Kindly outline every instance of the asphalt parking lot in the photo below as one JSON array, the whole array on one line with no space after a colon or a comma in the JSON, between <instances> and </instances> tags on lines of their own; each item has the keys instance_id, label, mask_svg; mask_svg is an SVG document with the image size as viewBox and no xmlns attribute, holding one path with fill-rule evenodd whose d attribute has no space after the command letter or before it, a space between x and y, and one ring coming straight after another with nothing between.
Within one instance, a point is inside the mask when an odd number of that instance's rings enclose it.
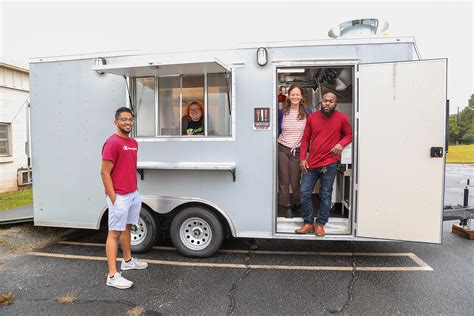
<instances>
[{"instance_id":1,"label":"asphalt parking lot","mask_svg":"<svg viewBox=\"0 0 474 316\"><path fill-rule=\"evenodd\" d=\"M474 308L472 293L474 286L474 248L472 242L450 233L453 222L445 222L443 244L437 245L400 242L330 242L233 239L226 241L221 251L211 258L193 259L182 257L163 239L149 252L138 257L149 262L149 269L140 271L127 271L123 274L136 283L130 290L119 290L105 286L106 266L104 250L105 232L85 231L67 241L51 245L9 261L0 268L0 293L12 292L16 298L12 305L0 307L0 315L83 315L87 314L154 315L200 314L204 315L293 314L329 314L333 313L374 315L379 314L445 314L472 315ZM75 298L73 303L59 303L60 299L68 296Z\"/></svg>"},{"instance_id":2,"label":"asphalt parking lot","mask_svg":"<svg viewBox=\"0 0 474 316\"><path fill-rule=\"evenodd\" d=\"M154 249L138 257L149 262L149 268L141 271L125 271L124 275L135 283L128 291L106 287L105 232L84 230L70 236L67 240L31 251L31 245L25 245L27 254L3 257L0 244L0 295L11 292L16 297L12 305L0 307L0 315L174 315L187 314L210 315L251 315L270 314L283 315L306 314L358 314L369 315L392 314L431 314L474 315L472 292L474 285L474 243L451 233L451 227L458 221L444 222L442 245L437 245L403 242L346 242L230 239L225 242L220 252L208 259L190 259L179 255L168 240L159 240ZM445 204L461 204L465 178L474 178L474 170L471 165L447 165ZM47 244L52 231L44 228L40 239L34 238L39 244ZM25 230L18 227L16 244L27 241L18 233ZM471 189L470 204L473 203L474 189ZM38 232L31 227L29 236ZM65 233L60 230L53 237Z\"/></svg>"}]
</instances>

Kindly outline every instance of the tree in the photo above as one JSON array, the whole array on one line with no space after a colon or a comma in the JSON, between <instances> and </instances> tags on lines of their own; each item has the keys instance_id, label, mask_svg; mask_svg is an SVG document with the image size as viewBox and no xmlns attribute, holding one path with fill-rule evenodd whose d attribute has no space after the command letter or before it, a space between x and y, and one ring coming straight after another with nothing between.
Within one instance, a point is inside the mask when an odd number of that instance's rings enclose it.
<instances>
[{"instance_id":1,"label":"tree","mask_svg":"<svg viewBox=\"0 0 474 316\"><path fill-rule=\"evenodd\" d=\"M449 144L451 145L455 145L459 143L459 127L456 122L456 114L452 114L449 118Z\"/></svg>"},{"instance_id":2,"label":"tree","mask_svg":"<svg viewBox=\"0 0 474 316\"><path fill-rule=\"evenodd\" d=\"M474 94L472 94L468 102L468 106L463 109L456 118L456 115L450 115L449 122L449 144L474 144Z\"/></svg>"}]
</instances>

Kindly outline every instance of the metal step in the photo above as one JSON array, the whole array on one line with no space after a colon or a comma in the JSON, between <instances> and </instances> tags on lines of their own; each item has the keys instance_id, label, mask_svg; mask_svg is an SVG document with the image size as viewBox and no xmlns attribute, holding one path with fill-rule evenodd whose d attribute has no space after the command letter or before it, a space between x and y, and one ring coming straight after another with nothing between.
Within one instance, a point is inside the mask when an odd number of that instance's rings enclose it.
<instances>
[{"instance_id":1,"label":"metal step","mask_svg":"<svg viewBox=\"0 0 474 316\"><path fill-rule=\"evenodd\" d=\"M346 235L351 233L349 220L346 218L340 218L330 217L328 222L325 226L325 230L327 235ZM295 230L303 225L303 218L293 218L277 217L277 233L295 233Z\"/></svg>"}]
</instances>

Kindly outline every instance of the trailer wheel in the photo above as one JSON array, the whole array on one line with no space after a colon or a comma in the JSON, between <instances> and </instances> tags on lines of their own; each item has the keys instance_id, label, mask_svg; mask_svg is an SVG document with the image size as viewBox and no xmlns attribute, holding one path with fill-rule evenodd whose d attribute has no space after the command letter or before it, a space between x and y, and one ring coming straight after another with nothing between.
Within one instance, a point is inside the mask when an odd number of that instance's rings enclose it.
<instances>
[{"instance_id":1,"label":"trailer wheel","mask_svg":"<svg viewBox=\"0 0 474 316\"><path fill-rule=\"evenodd\" d=\"M148 251L155 244L157 233L157 223L155 218L149 209L142 205L139 219L137 225L133 225L131 229L131 249L133 253L143 253Z\"/></svg>"},{"instance_id":2,"label":"trailer wheel","mask_svg":"<svg viewBox=\"0 0 474 316\"><path fill-rule=\"evenodd\" d=\"M212 256L221 246L224 238L223 227L221 222L217 216L207 209L200 207L190 207L183 210L175 216L171 224L170 230L170 234L173 244L181 254L191 257L198 257L200 258Z\"/></svg>"}]
</instances>

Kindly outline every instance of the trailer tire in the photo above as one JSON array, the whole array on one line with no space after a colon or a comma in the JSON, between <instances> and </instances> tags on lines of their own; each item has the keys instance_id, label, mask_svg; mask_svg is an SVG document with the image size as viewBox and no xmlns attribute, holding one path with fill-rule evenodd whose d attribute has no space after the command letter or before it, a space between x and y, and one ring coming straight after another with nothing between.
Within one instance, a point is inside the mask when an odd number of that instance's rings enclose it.
<instances>
[{"instance_id":1,"label":"trailer tire","mask_svg":"<svg viewBox=\"0 0 474 316\"><path fill-rule=\"evenodd\" d=\"M206 208L198 207L189 207L184 209L175 216L171 224L170 231L170 236L173 244L181 254L190 257L194 257L203 258L211 256L221 247L224 237L223 227L219 218L212 212Z\"/></svg>"},{"instance_id":2,"label":"trailer tire","mask_svg":"<svg viewBox=\"0 0 474 316\"><path fill-rule=\"evenodd\" d=\"M131 249L133 253L144 253L151 249L154 245L156 241L158 227L156 218L149 209L142 204L139 219L137 225L133 225L131 231Z\"/></svg>"}]
</instances>

